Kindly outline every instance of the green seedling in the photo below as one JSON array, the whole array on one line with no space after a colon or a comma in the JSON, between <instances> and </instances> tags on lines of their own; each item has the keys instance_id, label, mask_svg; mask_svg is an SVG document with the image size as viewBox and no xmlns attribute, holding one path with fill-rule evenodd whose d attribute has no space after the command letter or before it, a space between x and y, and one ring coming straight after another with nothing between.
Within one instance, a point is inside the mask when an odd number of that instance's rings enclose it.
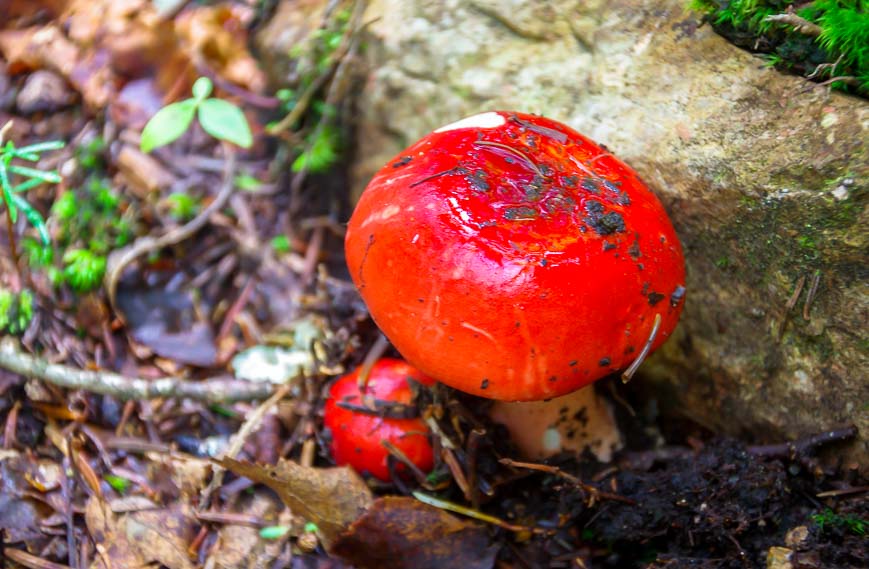
<instances>
[{"instance_id":1,"label":"green seedling","mask_svg":"<svg viewBox=\"0 0 869 569\"><path fill-rule=\"evenodd\" d=\"M223 99L210 97L213 87L211 80L205 77L199 77L192 87L193 97L185 100L170 104L159 110L148 122L142 132L140 147L143 152L149 152L156 148L169 144L184 134L196 117L204 131L215 138L233 143L243 148L249 148L253 142L251 130L243 113L239 107Z\"/></svg>"},{"instance_id":2,"label":"green seedling","mask_svg":"<svg viewBox=\"0 0 869 569\"><path fill-rule=\"evenodd\" d=\"M38 162L43 152L61 149L65 144L61 141L49 141L18 148L9 140L4 146L0 147L0 185L2 191L3 202L6 208L9 221L13 224L17 221L19 213L23 213L27 220L37 231L44 246L51 242L43 215L27 201L22 194L44 183L57 184L62 180L57 171L45 171L20 165L12 161Z\"/></svg>"},{"instance_id":3,"label":"green seedling","mask_svg":"<svg viewBox=\"0 0 869 569\"><path fill-rule=\"evenodd\" d=\"M170 216L179 221L185 221L194 217L198 211L200 206L199 201L194 197L182 192L178 192L168 195L165 200L168 206Z\"/></svg>"},{"instance_id":4,"label":"green seedling","mask_svg":"<svg viewBox=\"0 0 869 569\"><path fill-rule=\"evenodd\" d=\"M26 289L17 294L5 289L0 289L0 332L12 334L21 334L27 329L33 316L33 296L32 292Z\"/></svg>"}]
</instances>

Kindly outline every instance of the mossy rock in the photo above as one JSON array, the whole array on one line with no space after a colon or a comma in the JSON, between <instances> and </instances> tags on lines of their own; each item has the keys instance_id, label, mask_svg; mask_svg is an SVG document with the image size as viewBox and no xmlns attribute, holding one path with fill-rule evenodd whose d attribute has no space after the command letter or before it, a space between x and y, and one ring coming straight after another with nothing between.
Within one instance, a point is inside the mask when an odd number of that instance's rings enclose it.
<instances>
[{"instance_id":1,"label":"mossy rock","mask_svg":"<svg viewBox=\"0 0 869 569\"><path fill-rule=\"evenodd\" d=\"M866 204L869 191L869 102L767 67L763 60L729 43L676 0L554 1L526 0L509 4L485 1L434 3L417 0L374 0L365 19L372 21L366 54L371 71L359 101L358 160L355 167L357 193L373 173L404 146L438 126L479 111L498 108L540 113L563 121L605 145L634 168L661 197L684 244L688 266L688 301L676 336L645 365L640 383L670 411L686 414L717 431L743 435L758 441L776 441L855 423L861 439L849 447L850 458L869 465L869 393L866 324L869 320L869 236ZM787 316L784 311L801 279L802 292ZM807 296L815 282L814 299L803 316Z\"/></svg>"}]
</instances>

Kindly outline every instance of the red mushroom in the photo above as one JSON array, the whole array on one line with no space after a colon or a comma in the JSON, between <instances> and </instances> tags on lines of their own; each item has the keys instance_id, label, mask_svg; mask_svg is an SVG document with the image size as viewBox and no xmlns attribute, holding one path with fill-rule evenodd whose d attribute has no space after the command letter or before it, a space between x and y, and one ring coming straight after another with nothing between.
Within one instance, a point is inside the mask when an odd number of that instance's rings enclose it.
<instances>
[{"instance_id":1,"label":"red mushroom","mask_svg":"<svg viewBox=\"0 0 869 569\"><path fill-rule=\"evenodd\" d=\"M511 112L485 112L438 129L400 153L376 174L361 197L348 226L345 245L349 271L376 323L407 361L448 386L483 397L509 401L539 400L567 394L628 366L663 343L676 326L685 298L685 269L680 243L661 203L631 169L600 146L565 125L543 117Z\"/></svg>"},{"instance_id":2,"label":"red mushroom","mask_svg":"<svg viewBox=\"0 0 869 569\"><path fill-rule=\"evenodd\" d=\"M383 358L374 363L369 374L365 393L376 404L374 409L368 409L359 389L360 367L340 378L331 386L324 410L324 423L331 433L331 452L337 465L349 465L361 473L367 473L384 481L391 480L387 460L390 454L383 442L387 442L397 449L421 471L428 472L433 467L433 451L428 437L429 429L423 420L414 414L413 390L408 379L423 385L432 385L434 381L402 360ZM404 465L398 464L398 472L402 472Z\"/></svg>"}]
</instances>

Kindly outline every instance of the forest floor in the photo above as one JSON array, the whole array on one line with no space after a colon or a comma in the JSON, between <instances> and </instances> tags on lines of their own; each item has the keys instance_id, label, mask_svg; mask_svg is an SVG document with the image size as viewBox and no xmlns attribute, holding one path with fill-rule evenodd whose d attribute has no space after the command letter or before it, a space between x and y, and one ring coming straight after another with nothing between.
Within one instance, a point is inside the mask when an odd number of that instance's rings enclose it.
<instances>
[{"instance_id":1,"label":"forest floor","mask_svg":"<svg viewBox=\"0 0 869 569\"><path fill-rule=\"evenodd\" d=\"M839 459L836 446L856 435L852 427L773 445L721 438L684 418L659 416L655 401L642 401L632 386L604 379L598 391L611 397L626 445L609 464L565 454L541 463L520 463L503 427L487 419L487 402L439 388L421 398L419 414L434 418L435 469L427 478L363 483L346 468L334 468L321 418L325 395L333 379L363 362L380 337L350 280L343 259L343 225L350 211L345 149L352 134L352 72L359 47L358 3L334 1L322 19L297 25L304 34L280 89L270 93L259 50L249 49L251 37L277 15L242 1L217 3L24 0L3 3L9 15L0 25L0 128L13 150L46 141L64 141L36 152L35 161L5 148L8 173L44 181L3 198L0 245L0 568L281 567L509 568L564 567L855 568L869 566L869 483L856 466ZM148 118L167 103L186 99L197 77L208 77L217 96L241 108L252 130L252 146L243 150L209 135L195 121L174 143L143 153L140 134Z\"/></svg>"}]
</instances>

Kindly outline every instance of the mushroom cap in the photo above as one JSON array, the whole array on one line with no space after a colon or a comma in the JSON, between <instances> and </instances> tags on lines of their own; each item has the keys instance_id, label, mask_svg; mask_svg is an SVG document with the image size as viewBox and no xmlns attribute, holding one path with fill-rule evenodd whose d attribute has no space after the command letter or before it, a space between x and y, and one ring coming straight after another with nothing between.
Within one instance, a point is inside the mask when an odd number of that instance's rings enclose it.
<instances>
[{"instance_id":1,"label":"mushroom cap","mask_svg":"<svg viewBox=\"0 0 869 569\"><path fill-rule=\"evenodd\" d=\"M362 195L349 223L344 246L350 273L376 323L404 358L423 372L452 387L479 396L502 400L538 400L564 395L631 364L651 335L656 313L662 320L651 349L659 347L675 328L685 300L685 271L681 246L663 206L635 172L603 148L560 122L523 113L494 111L469 117L434 131L396 156L375 175Z\"/></svg>"},{"instance_id":2,"label":"mushroom cap","mask_svg":"<svg viewBox=\"0 0 869 569\"><path fill-rule=\"evenodd\" d=\"M329 391L329 396L324 406L324 424L331 432L330 450L337 465L349 465L361 473L368 473L384 481L391 481L387 460L389 453L381 442L387 440L404 453L407 458L423 471L428 472L433 466L433 452L428 436L429 428L421 418L391 418L370 412L365 412L347 407L364 408L365 403L359 391L358 382L361 368L357 368L334 382ZM435 382L403 360L383 357L375 363L370 372L365 393L378 401L401 405L412 406L414 399L413 389L408 380L413 380L423 385L431 385ZM405 467L398 464L398 473Z\"/></svg>"}]
</instances>

